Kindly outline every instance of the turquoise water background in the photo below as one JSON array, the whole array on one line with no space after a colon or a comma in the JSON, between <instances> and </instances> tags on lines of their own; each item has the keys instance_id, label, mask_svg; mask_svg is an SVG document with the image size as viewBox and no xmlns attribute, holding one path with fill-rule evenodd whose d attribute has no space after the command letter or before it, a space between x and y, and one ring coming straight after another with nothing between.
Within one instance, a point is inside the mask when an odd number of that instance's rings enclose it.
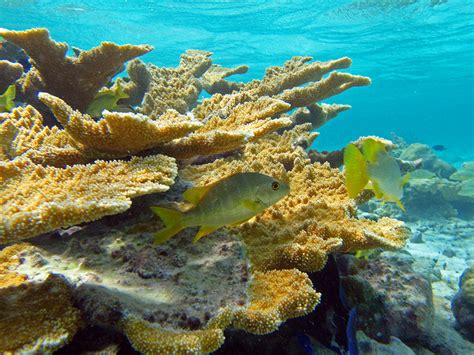
<instances>
[{"instance_id":1,"label":"turquoise water background","mask_svg":"<svg viewBox=\"0 0 474 355\"><path fill-rule=\"evenodd\" d=\"M389 137L392 131L411 142L445 145L448 149L440 154L445 159L456 162L474 159L474 0L453 0L434 6L431 0L299 1L248 1L242 2L220 1L156 1L122 0L84 1L0 0L0 27L18 30L36 27L47 27L55 40L86 49L106 40L119 43L152 44L156 49L142 59L160 66L175 66L181 53L190 48L214 51L213 62L226 66L246 64L251 68L246 75L235 76L236 80L248 80L261 77L266 67L281 64L294 55L309 55L320 61L349 55L353 60L352 73L369 76L373 81L372 86L352 89L338 96L328 99L329 103L349 103L354 109L344 113L321 129L315 147L321 150L338 148L362 135L374 134Z\"/></svg>"}]
</instances>

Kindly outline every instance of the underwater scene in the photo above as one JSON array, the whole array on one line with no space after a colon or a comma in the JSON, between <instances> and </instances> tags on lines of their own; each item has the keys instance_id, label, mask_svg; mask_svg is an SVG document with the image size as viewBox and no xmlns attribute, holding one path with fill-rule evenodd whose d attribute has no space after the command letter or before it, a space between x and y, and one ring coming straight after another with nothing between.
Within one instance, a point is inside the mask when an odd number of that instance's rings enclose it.
<instances>
[{"instance_id":1,"label":"underwater scene","mask_svg":"<svg viewBox=\"0 0 474 355\"><path fill-rule=\"evenodd\" d=\"M474 354L474 2L469 0L317 0L274 1L0 0L0 354L9 354L325 354Z\"/></svg>"}]
</instances>

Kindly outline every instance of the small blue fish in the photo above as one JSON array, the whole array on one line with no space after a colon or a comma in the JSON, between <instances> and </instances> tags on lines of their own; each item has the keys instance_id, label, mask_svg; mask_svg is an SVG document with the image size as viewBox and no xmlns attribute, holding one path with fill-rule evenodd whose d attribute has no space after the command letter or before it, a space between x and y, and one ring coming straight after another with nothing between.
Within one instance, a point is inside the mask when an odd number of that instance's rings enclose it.
<instances>
[{"instance_id":1,"label":"small blue fish","mask_svg":"<svg viewBox=\"0 0 474 355\"><path fill-rule=\"evenodd\" d=\"M307 335L304 333L297 333L296 336L298 342L304 350L306 355L313 355L314 353L313 344L312 346L311 340L308 335Z\"/></svg>"},{"instance_id":2,"label":"small blue fish","mask_svg":"<svg viewBox=\"0 0 474 355\"><path fill-rule=\"evenodd\" d=\"M357 314L356 307L353 307L350 311L346 329L346 333L348 344L348 350L350 355L358 355L359 352L358 347L356 333L357 329L356 328L356 320Z\"/></svg>"}]
</instances>

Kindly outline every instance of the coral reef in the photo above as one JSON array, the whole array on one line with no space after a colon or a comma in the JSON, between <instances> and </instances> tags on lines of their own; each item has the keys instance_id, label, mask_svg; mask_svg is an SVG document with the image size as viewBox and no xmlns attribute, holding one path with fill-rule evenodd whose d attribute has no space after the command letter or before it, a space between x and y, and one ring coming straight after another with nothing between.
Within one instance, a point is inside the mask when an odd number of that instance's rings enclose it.
<instances>
[{"instance_id":1,"label":"coral reef","mask_svg":"<svg viewBox=\"0 0 474 355\"><path fill-rule=\"evenodd\" d=\"M459 281L459 290L452 301L452 306L453 312L460 330L468 339L474 340L474 266L464 271Z\"/></svg>"},{"instance_id":2,"label":"coral reef","mask_svg":"<svg viewBox=\"0 0 474 355\"><path fill-rule=\"evenodd\" d=\"M316 136L309 132L310 125L297 127L280 135L274 134L246 146L238 158L232 157L220 159L208 164L186 167L181 175L199 185L205 185L229 175L244 171L253 171L265 173L290 182L291 194L254 219L233 230L237 234L241 236L248 249L248 254L254 268L260 270L295 268L306 271L319 271L325 263L329 253L337 250L350 251L381 246L389 248L401 247L404 243L407 233L400 222L388 219L382 219L377 222L355 218L355 202L348 198L343 181L343 176L338 170L317 163L311 164L302 148L297 146L299 141L311 141Z\"/></svg>"},{"instance_id":3,"label":"coral reef","mask_svg":"<svg viewBox=\"0 0 474 355\"><path fill-rule=\"evenodd\" d=\"M307 314L309 310L313 310L320 300L320 294L315 292L311 282L306 274L295 269L288 270L273 270L266 272L254 272L252 283L249 289L250 297L250 303L248 307L242 310L237 311L233 323L234 327L243 329L254 334L266 334L276 330L280 324L290 318L301 316Z\"/></svg>"},{"instance_id":4,"label":"coral reef","mask_svg":"<svg viewBox=\"0 0 474 355\"><path fill-rule=\"evenodd\" d=\"M52 352L67 343L77 331L81 321L79 312L72 304L71 293L66 283L60 277L49 274L43 279L34 282L15 270L21 265L20 256L23 252L35 253L37 249L24 243L5 248L0 253L0 329L1 333L0 342L0 352L5 353L13 352L36 353Z\"/></svg>"},{"instance_id":5,"label":"coral reef","mask_svg":"<svg viewBox=\"0 0 474 355\"><path fill-rule=\"evenodd\" d=\"M332 105L322 103L324 104L314 104L304 107L297 109L291 116L294 125L297 125L305 123L311 123L313 128L316 129L320 127L326 123L330 120L336 117L338 114L351 108L351 105L330 104Z\"/></svg>"},{"instance_id":6,"label":"coral reef","mask_svg":"<svg viewBox=\"0 0 474 355\"><path fill-rule=\"evenodd\" d=\"M141 112L155 119L162 114L168 109L172 108L180 113L186 113L196 102L201 89L201 85L197 77L201 76L211 65L210 52L192 50L188 50L181 58L180 65L176 68L160 68L150 64L146 67L149 73L149 80L148 89L144 97Z\"/></svg>"},{"instance_id":7,"label":"coral reef","mask_svg":"<svg viewBox=\"0 0 474 355\"><path fill-rule=\"evenodd\" d=\"M462 196L474 199L474 162L465 162L462 169L457 171L450 176L450 180L461 181L460 187L458 192L457 192L459 196Z\"/></svg>"},{"instance_id":8,"label":"coral reef","mask_svg":"<svg viewBox=\"0 0 474 355\"><path fill-rule=\"evenodd\" d=\"M8 87L21 77L23 73L23 69L22 65L17 63L13 63L9 61L4 60L0 60L0 93L5 92Z\"/></svg>"},{"instance_id":9,"label":"coral reef","mask_svg":"<svg viewBox=\"0 0 474 355\"><path fill-rule=\"evenodd\" d=\"M47 29L36 28L28 31L11 31L4 29L0 29L0 36L25 50L29 57L34 68L28 71L24 84L24 92L34 93L45 91L63 99L74 108L85 111L97 92L108 83L113 76L121 71L125 62L150 51L152 47L144 45L140 46L126 45L120 46L110 42L103 42L100 46L87 51L81 51L77 58L66 57L68 48L67 44L53 41L50 37Z\"/></svg>"},{"instance_id":10,"label":"coral reef","mask_svg":"<svg viewBox=\"0 0 474 355\"><path fill-rule=\"evenodd\" d=\"M457 170L454 167L437 157L436 155L430 147L424 144L418 143L414 143L403 149L399 157L400 159L408 161L414 161L418 159L422 159L422 163L421 168L435 173L438 177L447 178Z\"/></svg>"},{"instance_id":11,"label":"coral reef","mask_svg":"<svg viewBox=\"0 0 474 355\"><path fill-rule=\"evenodd\" d=\"M65 167L77 163L86 163L92 160L93 156L82 146L68 135L64 130L60 129L56 126L51 128L44 125L42 115L32 106L15 108L11 113L0 115L0 137L0 160L9 161L21 156L30 160L34 163L45 166Z\"/></svg>"},{"instance_id":12,"label":"coral reef","mask_svg":"<svg viewBox=\"0 0 474 355\"><path fill-rule=\"evenodd\" d=\"M7 351L30 349L52 351L68 341L77 330L79 311L87 326L111 329L126 335L135 349L145 353L166 353L213 352L223 344L225 328L234 328L257 334L266 334L277 330L284 321L311 313L324 296L316 291L308 273L320 271L327 262L329 254L378 247L393 249L402 247L408 234L402 222L388 218L372 220L357 217L356 201L348 197L342 173L326 164L312 163L305 150L318 135L310 131L351 107L318 103L354 86L370 85L370 78L334 71L352 65L349 58L311 63L312 57L294 57L279 67L269 68L263 78L246 83L229 83L224 78L248 70L245 66L229 69L212 64L210 51L188 50L176 68L162 68L134 60L127 65L129 78L111 79L130 60L149 51L149 46L120 46L107 42L89 51L74 50L76 57L66 57L67 44L53 42L45 29L16 32L1 29L0 35L25 50L34 66L16 83L22 90L20 101L31 104L0 116L0 183L2 214L0 229L0 244L17 242L30 237L33 246L15 245L2 251L6 257L0 266L0 285L9 283L0 293L28 304L29 312L39 307L46 313L38 312L23 329L36 326L32 345L23 341L4 345ZM291 193L260 215L241 225L220 229L197 244L190 243L195 230L188 228L163 246L152 246L153 235L163 225L149 210L150 205L181 204L183 191L191 184L204 185L238 172L261 172L289 182ZM122 112L103 111L96 119L85 113L98 92L119 93L123 88L124 94L108 108ZM52 111L63 128L45 124L38 98ZM203 88L216 94L199 102L198 97ZM57 292L57 304L51 305L51 292ZM23 297L31 288L39 297ZM6 318L16 316L15 312L5 309ZM61 229L80 224L69 232Z\"/></svg>"},{"instance_id":13,"label":"coral reef","mask_svg":"<svg viewBox=\"0 0 474 355\"><path fill-rule=\"evenodd\" d=\"M142 61L138 59L134 59L128 63L127 70L128 78L121 78L117 79L116 83L120 82L123 88L125 93L129 98L126 100L122 100L122 102L132 106L136 106L140 105L143 99L146 92L148 91L151 79L151 75L147 68L146 64Z\"/></svg>"},{"instance_id":14,"label":"coral reef","mask_svg":"<svg viewBox=\"0 0 474 355\"><path fill-rule=\"evenodd\" d=\"M358 324L363 331L372 338L385 343L389 342L391 336L396 337L407 343L418 341L429 331L433 321L434 313L433 298L430 280L423 275L413 270L413 259L407 255L386 252L372 259L366 260L359 260L349 255L344 255L338 258L341 272L341 281L350 307L357 306L358 318ZM405 329L410 329L409 333Z\"/></svg>"},{"instance_id":15,"label":"coral reef","mask_svg":"<svg viewBox=\"0 0 474 355\"><path fill-rule=\"evenodd\" d=\"M96 121L88 115L73 109L62 100L47 93L39 93L39 99L51 109L68 134L76 141L88 148L101 153L111 154L113 156L125 156L158 146L163 143L183 136L202 126L201 122L192 119L188 116L179 114L176 110L168 110L156 119L152 119L147 116L139 114L104 111L100 120Z\"/></svg>"},{"instance_id":16,"label":"coral reef","mask_svg":"<svg viewBox=\"0 0 474 355\"><path fill-rule=\"evenodd\" d=\"M249 141L255 140L269 133L290 125L291 121L287 118L280 118L272 119L273 116L289 108L288 104L282 101L266 97L262 97L256 101L229 105L230 113L222 118L214 114L207 118L202 117L199 119L207 123L186 137L163 144L158 151L163 154L172 156L178 159L187 159L198 156L211 155L215 155L231 151L241 147Z\"/></svg>"},{"instance_id":17,"label":"coral reef","mask_svg":"<svg viewBox=\"0 0 474 355\"><path fill-rule=\"evenodd\" d=\"M232 75L239 74L243 74L247 72L249 68L244 65L233 68L225 68L219 65L213 64L203 75L201 79L201 84L205 91L212 95L216 93L225 94L229 94L233 91L237 91L244 86L244 83L231 82L224 79Z\"/></svg>"},{"instance_id":18,"label":"coral reef","mask_svg":"<svg viewBox=\"0 0 474 355\"><path fill-rule=\"evenodd\" d=\"M143 158L136 157L128 161L96 161L92 164L71 166L66 168L43 167L26 158L19 158L6 162L0 162L0 177L2 216L0 231L0 244L16 241L54 230L97 219L107 215L120 213L131 206L131 198L149 193L166 191L173 183L177 172L173 158L157 155Z\"/></svg>"}]
</instances>

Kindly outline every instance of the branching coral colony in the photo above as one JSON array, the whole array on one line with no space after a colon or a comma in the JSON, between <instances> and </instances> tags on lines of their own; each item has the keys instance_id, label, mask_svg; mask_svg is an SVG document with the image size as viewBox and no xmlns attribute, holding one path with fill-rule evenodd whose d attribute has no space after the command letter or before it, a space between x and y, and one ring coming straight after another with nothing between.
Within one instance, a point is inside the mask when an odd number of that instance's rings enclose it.
<instances>
[{"instance_id":1,"label":"branching coral colony","mask_svg":"<svg viewBox=\"0 0 474 355\"><path fill-rule=\"evenodd\" d=\"M375 221L356 218L356 202L347 196L342 173L326 164L311 163L305 150L317 135L311 131L350 107L346 105L326 105L319 102L355 86L370 85L370 78L334 71L351 66L349 58L314 63L310 57L294 57L279 67L268 68L263 79L241 84L224 80L230 75L247 71L247 67L225 68L212 64L210 52L187 50L177 68L160 68L133 58L151 51L151 46L116 45L107 41L89 51L75 51L76 57L66 57L68 45L51 40L45 28L19 32L0 29L0 37L23 49L30 58L31 68L22 68L13 60L0 62L0 76L4 89L13 82L16 86L18 107L0 115L0 201L1 207L0 244L7 245L0 253L0 351L53 351L70 340L81 325L81 317L90 325L107 325L124 332L137 350L146 353L168 353L211 352L223 345L225 328L234 326L259 335L274 331L286 319L307 314L317 306L321 297L306 273L322 270L331 251L345 252L376 247L401 248L408 233L399 221L386 218ZM239 226L219 230L195 245L190 242L192 233L186 230L163 246L152 247L153 233L162 228L161 222L150 213L145 201L143 207L110 224L98 219L128 210L134 197L158 192L152 198L162 204L179 201L183 189L190 185L206 185L232 174L249 171L262 173L290 182L291 194L260 215ZM123 92L111 112L105 105L101 117L92 117L85 113L92 103L100 108L99 92L117 92L116 85ZM54 231L96 219L71 236L59 238ZM128 60L128 78L112 79ZM199 101L202 88L213 96ZM28 244L20 241L40 235Z\"/></svg>"}]
</instances>

